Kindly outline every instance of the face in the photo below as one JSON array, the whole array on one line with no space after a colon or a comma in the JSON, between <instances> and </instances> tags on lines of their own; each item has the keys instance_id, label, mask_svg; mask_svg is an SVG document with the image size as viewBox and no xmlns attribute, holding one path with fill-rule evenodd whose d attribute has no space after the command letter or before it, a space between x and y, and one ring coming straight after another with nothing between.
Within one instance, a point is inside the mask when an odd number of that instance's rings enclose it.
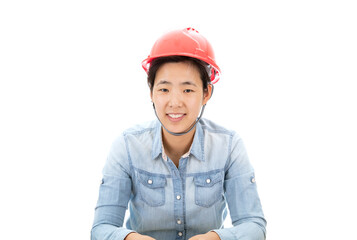
<instances>
[{"instance_id":1,"label":"face","mask_svg":"<svg viewBox=\"0 0 357 240\"><path fill-rule=\"evenodd\" d=\"M151 93L151 98L155 106L158 117L164 126L170 131L177 133L187 131L196 120L200 112L202 106L209 100L211 89L210 84L208 87L208 91L203 91L203 86L198 69L186 62L179 62L177 63L166 63L161 66L156 73L153 89Z\"/></svg>"}]
</instances>

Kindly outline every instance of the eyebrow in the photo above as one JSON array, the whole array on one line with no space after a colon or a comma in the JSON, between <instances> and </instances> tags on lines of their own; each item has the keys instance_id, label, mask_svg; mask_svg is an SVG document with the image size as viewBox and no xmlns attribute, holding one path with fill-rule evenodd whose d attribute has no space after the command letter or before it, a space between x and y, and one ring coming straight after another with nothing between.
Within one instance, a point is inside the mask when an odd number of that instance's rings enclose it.
<instances>
[{"instance_id":1,"label":"eyebrow","mask_svg":"<svg viewBox=\"0 0 357 240\"><path fill-rule=\"evenodd\" d=\"M163 85L165 84L172 85L172 83L166 80L162 80L160 81L155 85L157 86L163 84ZM189 85L197 87L197 85L193 82L189 81L185 81L185 82L180 83L180 85Z\"/></svg>"}]
</instances>

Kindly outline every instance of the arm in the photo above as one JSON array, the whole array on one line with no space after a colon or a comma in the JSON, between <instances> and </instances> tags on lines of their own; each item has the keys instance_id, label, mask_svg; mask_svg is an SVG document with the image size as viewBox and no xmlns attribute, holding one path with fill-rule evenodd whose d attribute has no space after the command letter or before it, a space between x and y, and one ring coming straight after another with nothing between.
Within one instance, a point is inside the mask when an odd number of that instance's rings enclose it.
<instances>
[{"instance_id":1,"label":"arm","mask_svg":"<svg viewBox=\"0 0 357 240\"><path fill-rule=\"evenodd\" d=\"M232 144L230 155L231 156L226 167L226 173L224 185L225 189L225 194L231 217L233 226L232 228L220 229L214 230L222 240L228 240L232 239L241 240L264 240L266 232L266 221L264 217L259 197L257 191L255 180L254 171L251 165L250 165L246 150L241 139L238 135L233 135Z\"/></svg>"},{"instance_id":2,"label":"arm","mask_svg":"<svg viewBox=\"0 0 357 240\"><path fill-rule=\"evenodd\" d=\"M207 233L194 236L188 240L220 240L220 239L219 235L215 232L213 231L209 231L211 232L207 232Z\"/></svg>"},{"instance_id":3,"label":"arm","mask_svg":"<svg viewBox=\"0 0 357 240\"><path fill-rule=\"evenodd\" d=\"M131 234L130 232L124 240L155 240L154 238L144 235L138 234L140 233L132 232Z\"/></svg>"},{"instance_id":4,"label":"arm","mask_svg":"<svg viewBox=\"0 0 357 240\"><path fill-rule=\"evenodd\" d=\"M102 183L100 187L99 196L95 212L94 222L91 233L91 240L123 240L127 235L134 231L122 227L126 210L131 193L130 165L125 145L125 141L123 135L113 143L113 144L105 165L103 172L103 176Z\"/></svg>"}]
</instances>

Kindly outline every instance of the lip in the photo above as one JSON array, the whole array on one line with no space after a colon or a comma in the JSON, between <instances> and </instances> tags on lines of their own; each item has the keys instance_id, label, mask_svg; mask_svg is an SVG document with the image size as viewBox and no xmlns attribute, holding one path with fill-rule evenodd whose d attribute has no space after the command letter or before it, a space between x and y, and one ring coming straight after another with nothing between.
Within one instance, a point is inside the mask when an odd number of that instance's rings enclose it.
<instances>
[{"instance_id":1,"label":"lip","mask_svg":"<svg viewBox=\"0 0 357 240\"><path fill-rule=\"evenodd\" d=\"M166 115L171 122L178 122L182 120L186 115L187 114L179 113L170 113L166 114ZM172 117L169 115L183 115L179 117Z\"/></svg>"}]
</instances>

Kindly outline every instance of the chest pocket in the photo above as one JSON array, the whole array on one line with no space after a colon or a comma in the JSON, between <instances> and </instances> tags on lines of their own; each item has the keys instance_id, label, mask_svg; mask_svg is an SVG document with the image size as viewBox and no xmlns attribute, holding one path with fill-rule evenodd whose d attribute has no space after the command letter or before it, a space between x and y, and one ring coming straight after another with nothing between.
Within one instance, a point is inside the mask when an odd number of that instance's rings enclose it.
<instances>
[{"instance_id":1,"label":"chest pocket","mask_svg":"<svg viewBox=\"0 0 357 240\"><path fill-rule=\"evenodd\" d=\"M222 172L217 172L219 173L213 173L211 174L207 173L198 175L194 177L195 191L195 203L200 206L206 207L210 207L211 206L215 203L223 198L223 176Z\"/></svg>"},{"instance_id":2,"label":"chest pocket","mask_svg":"<svg viewBox=\"0 0 357 240\"><path fill-rule=\"evenodd\" d=\"M165 191L166 179L164 176L156 175L145 173L138 173L139 187L139 191L140 199L144 202L150 206L155 207L161 206L164 205L165 201Z\"/></svg>"}]
</instances>

